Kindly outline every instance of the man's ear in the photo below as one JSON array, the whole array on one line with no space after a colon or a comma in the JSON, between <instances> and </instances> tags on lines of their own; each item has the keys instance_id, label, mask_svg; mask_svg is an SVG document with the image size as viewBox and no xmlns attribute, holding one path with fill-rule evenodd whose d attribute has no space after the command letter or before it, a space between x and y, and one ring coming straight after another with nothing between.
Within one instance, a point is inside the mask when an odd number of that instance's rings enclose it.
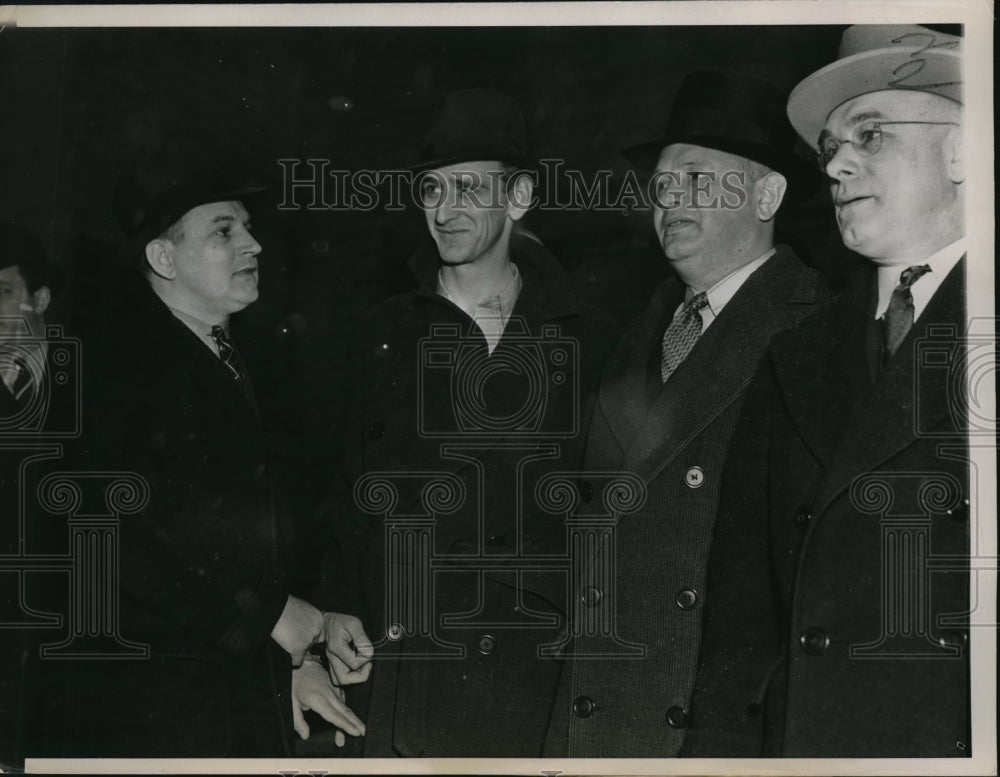
<instances>
[{"instance_id":1,"label":"man's ear","mask_svg":"<svg viewBox=\"0 0 1000 777\"><path fill-rule=\"evenodd\" d=\"M532 200L534 188L531 176L524 172L519 172L513 178L509 179L507 187L507 214L515 222L520 220L534 204Z\"/></svg>"},{"instance_id":2,"label":"man's ear","mask_svg":"<svg viewBox=\"0 0 1000 777\"><path fill-rule=\"evenodd\" d=\"M146 244L145 253L147 264L156 275L168 280L173 280L176 276L176 270L173 260L173 246L168 240L156 239Z\"/></svg>"},{"instance_id":3,"label":"man's ear","mask_svg":"<svg viewBox=\"0 0 1000 777\"><path fill-rule=\"evenodd\" d=\"M957 184L964 182L965 175L964 158L964 149L961 126L950 127L943 144L943 148L949 179L952 183Z\"/></svg>"},{"instance_id":4,"label":"man's ear","mask_svg":"<svg viewBox=\"0 0 1000 777\"><path fill-rule=\"evenodd\" d=\"M42 286L32 294L33 312L38 315L44 314L48 307L51 301L51 293L48 286Z\"/></svg>"},{"instance_id":5,"label":"man's ear","mask_svg":"<svg viewBox=\"0 0 1000 777\"><path fill-rule=\"evenodd\" d=\"M771 221L777 213L784 198L787 187L787 179L779 173L773 171L768 173L755 183L755 191L757 195L756 210L757 217L764 222Z\"/></svg>"}]
</instances>

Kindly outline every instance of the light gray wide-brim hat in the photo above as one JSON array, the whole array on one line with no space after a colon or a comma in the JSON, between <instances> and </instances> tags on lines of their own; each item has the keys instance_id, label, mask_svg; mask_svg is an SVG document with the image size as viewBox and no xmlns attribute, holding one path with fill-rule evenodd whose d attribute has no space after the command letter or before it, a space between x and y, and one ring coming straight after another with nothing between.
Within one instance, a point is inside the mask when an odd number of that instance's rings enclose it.
<instances>
[{"instance_id":1,"label":"light gray wide-brim hat","mask_svg":"<svg viewBox=\"0 0 1000 777\"><path fill-rule=\"evenodd\" d=\"M842 37L837 60L807 77L792 90L787 107L788 118L798 133L814 150L829 113L845 102L863 94L893 89L931 93L962 103L962 73L961 38L917 25L856 25L847 29Z\"/></svg>"}]
</instances>

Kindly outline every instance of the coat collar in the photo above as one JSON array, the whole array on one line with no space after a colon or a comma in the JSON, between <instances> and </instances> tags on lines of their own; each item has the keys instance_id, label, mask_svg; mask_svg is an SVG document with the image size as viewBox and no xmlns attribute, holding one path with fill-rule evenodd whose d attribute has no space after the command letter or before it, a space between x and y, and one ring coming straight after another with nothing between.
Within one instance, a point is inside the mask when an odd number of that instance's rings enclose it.
<instances>
[{"instance_id":1,"label":"coat collar","mask_svg":"<svg viewBox=\"0 0 1000 777\"><path fill-rule=\"evenodd\" d=\"M771 356L779 391L799 434L827 472L815 501L818 509L848 486L857 476L880 465L921 438L925 431L940 428L948 419L953 406L949 400L949 370L922 368L920 352L942 327L961 338L965 321L965 257L947 276L875 385L869 381L863 345L875 273L870 267L850 281L842 297L806 328L775 341Z\"/></svg>"},{"instance_id":2,"label":"coat collar","mask_svg":"<svg viewBox=\"0 0 1000 777\"><path fill-rule=\"evenodd\" d=\"M570 286L567 275L556 258L537 240L522 234L515 233L511 238L510 248L512 261L517 264L523 279L523 286L511 316L522 316L531 329L538 324L578 315L580 311L580 304L577 296ZM437 293L437 275L441 260L433 242L428 236L409 260L409 266L420 284L415 293L417 301L422 303L431 302L457 307Z\"/></svg>"},{"instance_id":3,"label":"coat collar","mask_svg":"<svg viewBox=\"0 0 1000 777\"><path fill-rule=\"evenodd\" d=\"M260 430L260 423L255 410L219 359L187 326L173 315L168 308L147 286L139 299L138 320L133 324L146 346L148 361L155 362L159 365L168 364L179 370L187 370L219 404L223 411L231 414L252 433L257 434Z\"/></svg>"},{"instance_id":4,"label":"coat collar","mask_svg":"<svg viewBox=\"0 0 1000 777\"><path fill-rule=\"evenodd\" d=\"M779 247L777 254L747 280L649 405L645 400L647 371L651 354L659 352L664 326L683 296L683 284L671 277L658 289L642 317L610 361L600 396L600 410L625 453L623 466L649 481L699 432L740 396L756 369L771 334L796 322L803 314L803 307L812 307L819 301L816 274L804 267L788 247Z\"/></svg>"}]
</instances>

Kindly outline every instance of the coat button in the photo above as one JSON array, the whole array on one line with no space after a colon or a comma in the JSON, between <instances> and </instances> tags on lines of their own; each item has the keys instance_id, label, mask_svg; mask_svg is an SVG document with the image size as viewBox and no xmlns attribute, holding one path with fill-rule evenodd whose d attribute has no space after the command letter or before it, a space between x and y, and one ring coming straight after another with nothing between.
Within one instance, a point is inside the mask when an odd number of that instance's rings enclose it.
<instances>
[{"instance_id":1,"label":"coat button","mask_svg":"<svg viewBox=\"0 0 1000 777\"><path fill-rule=\"evenodd\" d=\"M383 438L385 429L383 423L376 421L369 426L369 437L373 440L380 440Z\"/></svg>"},{"instance_id":2,"label":"coat button","mask_svg":"<svg viewBox=\"0 0 1000 777\"><path fill-rule=\"evenodd\" d=\"M591 698L582 694L575 699L572 704L573 713L580 718L587 718L591 716L595 709L595 705Z\"/></svg>"},{"instance_id":3,"label":"coat button","mask_svg":"<svg viewBox=\"0 0 1000 777\"><path fill-rule=\"evenodd\" d=\"M810 507L803 504L798 507L795 517L796 524L801 528L805 528L810 522L812 518Z\"/></svg>"},{"instance_id":4,"label":"coat button","mask_svg":"<svg viewBox=\"0 0 1000 777\"><path fill-rule=\"evenodd\" d=\"M677 606L684 610L688 610L692 609L696 606L698 599L697 592L693 589L681 589L676 595L675 600Z\"/></svg>"},{"instance_id":5,"label":"coat button","mask_svg":"<svg viewBox=\"0 0 1000 777\"><path fill-rule=\"evenodd\" d=\"M389 640L393 641L397 641L401 639L403 635L403 628L397 624L392 624L387 628L386 635Z\"/></svg>"},{"instance_id":6,"label":"coat button","mask_svg":"<svg viewBox=\"0 0 1000 777\"><path fill-rule=\"evenodd\" d=\"M490 655L495 649L495 638L487 633L479 638L477 647L480 653L484 655Z\"/></svg>"},{"instance_id":7,"label":"coat button","mask_svg":"<svg viewBox=\"0 0 1000 777\"><path fill-rule=\"evenodd\" d=\"M689 717L685 709L679 706L675 705L668 708L666 712L666 718L667 722L672 728L679 729L685 728L688 725Z\"/></svg>"},{"instance_id":8,"label":"coat button","mask_svg":"<svg viewBox=\"0 0 1000 777\"><path fill-rule=\"evenodd\" d=\"M586 606L591 607L595 607L600 601L602 597L601 589L591 586L583 589L581 596L581 599Z\"/></svg>"},{"instance_id":9,"label":"coat button","mask_svg":"<svg viewBox=\"0 0 1000 777\"><path fill-rule=\"evenodd\" d=\"M808 627L800 634L800 644L803 651L809 655L820 655L826 650L830 642L829 637L826 632L822 629L814 627Z\"/></svg>"},{"instance_id":10,"label":"coat button","mask_svg":"<svg viewBox=\"0 0 1000 777\"><path fill-rule=\"evenodd\" d=\"M694 466L689 468L685 474L685 484L692 489L699 488L704 482L705 477L703 469L697 466Z\"/></svg>"},{"instance_id":11,"label":"coat button","mask_svg":"<svg viewBox=\"0 0 1000 777\"><path fill-rule=\"evenodd\" d=\"M959 522L963 522L968 520L970 503L969 499L963 499L961 503L954 508L947 510L945 514L952 519Z\"/></svg>"}]
</instances>

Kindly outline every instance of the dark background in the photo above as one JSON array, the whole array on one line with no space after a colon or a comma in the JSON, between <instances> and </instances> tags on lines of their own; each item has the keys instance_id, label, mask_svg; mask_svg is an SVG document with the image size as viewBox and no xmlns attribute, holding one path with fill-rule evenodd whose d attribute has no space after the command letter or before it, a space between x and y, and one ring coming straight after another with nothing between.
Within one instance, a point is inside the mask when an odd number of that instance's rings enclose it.
<instances>
[{"instance_id":1,"label":"dark background","mask_svg":"<svg viewBox=\"0 0 1000 777\"><path fill-rule=\"evenodd\" d=\"M612 169L612 190L628 168L620 149L660 134L681 78L690 70L719 66L755 72L787 87L833 59L843 26L743 27L379 28L337 29L5 29L0 36L0 96L5 175L0 200L0 217L13 218L38 231L67 282L53 314L71 330L84 328L115 312L121 300L120 268L113 262L120 236L111 208L113 184L121 165L178 134L199 137L254 160L261 173L280 184L279 158L329 158L331 169L396 168L413 163L422 144L428 117L443 92L467 86L489 86L509 92L522 104L535 152L587 172ZM261 299L242 316L267 327L296 311L304 317L311 341L335 346L353 312L411 284L405 261L425 232L420 212L277 211L277 190L254 210L255 233L264 247ZM632 212L535 212L526 222L560 258L585 297L622 320L637 312L668 269L655 243L649 211ZM781 226L813 264L836 276L845 264L825 191L797 212L783 215Z\"/></svg>"}]
</instances>

